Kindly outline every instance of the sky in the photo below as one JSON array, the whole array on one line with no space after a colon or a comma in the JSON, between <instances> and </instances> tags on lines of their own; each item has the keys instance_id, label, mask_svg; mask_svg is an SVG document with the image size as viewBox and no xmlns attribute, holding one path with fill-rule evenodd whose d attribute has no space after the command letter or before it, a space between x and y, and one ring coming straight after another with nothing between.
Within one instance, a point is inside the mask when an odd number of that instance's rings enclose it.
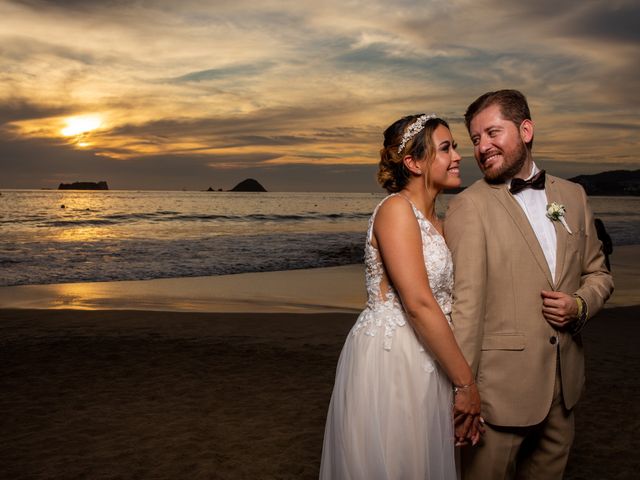
<instances>
[{"instance_id":1,"label":"sky","mask_svg":"<svg viewBox=\"0 0 640 480\"><path fill-rule=\"evenodd\" d=\"M0 3L0 188L55 188L62 182L107 180L111 189L180 190L229 189L245 178L255 178L270 191L381 192L375 178L384 129L403 115L434 112L449 121L462 157L463 186L480 178L462 118L468 104L484 92L504 88L519 89L528 97L535 126L534 161L551 173L565 178L608 170L640 168L640 3L635 0L539 0L532 2L493 0L325 0L321 1L169 0L5 0Z\"/></svg>"}]
</instances>

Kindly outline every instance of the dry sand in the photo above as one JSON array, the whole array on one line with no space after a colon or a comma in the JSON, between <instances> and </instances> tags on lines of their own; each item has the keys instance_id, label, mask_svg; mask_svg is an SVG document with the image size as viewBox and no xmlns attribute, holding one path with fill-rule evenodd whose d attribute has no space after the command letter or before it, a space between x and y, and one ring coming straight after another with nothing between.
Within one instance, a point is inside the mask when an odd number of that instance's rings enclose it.
<instances>
[{"instance_id":1,"label":"dry sand","mask_svg":"<svg viewBox=\"0 0 640 480\"><path fill-rule=\"evenodd\" d=\"M317 479L325 417L337 359L344 337L355 319L355 314L212 314L175 312L35 310L1 310L0 315L0 479L88 478L219 479ZM588 366L588 387L577 411L577 436L566 479L637 479L638 460L636 435L640 413L635 397L640 388L637 372L640 360L637 348L639 307L621 307L605 310L585 331Z\"/></svg>"},{"instance_id":2,"label":"dry sand","mask_svg":"<svg viewBox=\"0 0 640 480\"><path fill-rule=\"evenodd\" d=\"M324 423L338 354L346 333L355 319L353 314L314 315L284 314L214 314L108 311L57 311L0 310L0 413L0 479L109 478L193 479L278 478L300 479L317 477Z\"/></svg>"},{"instance_id":3,"label":"dry sand","mask_svg":"<svg viewBox=\"0 0 640 480\"><path fill-rule=\"evenodd\" d=\"M67 310L51 304L62 286L0 288L2 306L49 305L49 309L1 309L0 319L0 479L113 479L118 478L187 479L317 479L325 417L337 360L344 338L354 321L362 298L362 268L358 266L267 274L248 274L231 278L152 281L167 284L158 289L132 281L103 284L104 295L95 302L102 308L125 308L128 301L141 308L167 293L163 308L181 311L105 310ZM576 411L577 435L567 471L566 479L636 479L639 469L636 434L640 429L640 412L634 395L640 391L638 337L639 331L638 250L634 247L615 251L612 264L618 287L609 307L591 321L584 334L587 363L588 388ZM91 308L91 284L87 284L70 303L77 308ZM218 308L219 313L198 313L189 310ZM242 307L263 313L236 313Z\"/></svg>"}]
</instances>

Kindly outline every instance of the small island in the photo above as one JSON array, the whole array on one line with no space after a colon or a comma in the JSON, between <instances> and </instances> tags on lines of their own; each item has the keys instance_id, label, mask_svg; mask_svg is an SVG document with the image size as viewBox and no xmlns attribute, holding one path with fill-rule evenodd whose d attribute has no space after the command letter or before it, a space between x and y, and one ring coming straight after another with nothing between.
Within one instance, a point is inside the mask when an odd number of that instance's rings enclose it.
<instances>
[{"instance_id":1,"label":"small island","mask_svg":"<svg viewBox=\"0 0 640 480\"><path fill-rule=\"evenodd\" d=\"M106 181L100 181L98 182L77 182L66 184L61 182L57 190L109 190L109 188Z\"/></svg>"},{"instance_id":2,"label":"small island","mask_svg":"<svg viewBox=\"0 0 640 480\"><path fill-rule=\"evenodd\" d=\"M236 192L268 192L256 179L248 178L239 183L229 191Z\"/></svg>"}]
</instances>

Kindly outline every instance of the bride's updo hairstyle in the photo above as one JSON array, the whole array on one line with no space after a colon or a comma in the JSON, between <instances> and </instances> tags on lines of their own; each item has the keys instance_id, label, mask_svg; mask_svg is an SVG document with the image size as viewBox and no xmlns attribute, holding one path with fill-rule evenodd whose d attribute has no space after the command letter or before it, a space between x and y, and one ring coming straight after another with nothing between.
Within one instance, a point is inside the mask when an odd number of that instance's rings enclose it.
<instances>
[{"instance_id":1,"label":"bride's updo hairstyle","mask_svg":"<svg viewBox=\"0 0 640 480\"><path fill-rule=\"evenodd\" d=\"M377 177L379 184L390 193L399 192L406 186L413 174L405 167L403 160L408 154L417 160L427 158L428 167L435 156L436 148L432 140L432 133L440 125L450 128L445 120L438 118L433 115L417 114L401 118L388 127L384 132L384 138L383 147L380 151L380 159ZM424 122L424 127L420 127Z\"/></svg>"}]
</instances>

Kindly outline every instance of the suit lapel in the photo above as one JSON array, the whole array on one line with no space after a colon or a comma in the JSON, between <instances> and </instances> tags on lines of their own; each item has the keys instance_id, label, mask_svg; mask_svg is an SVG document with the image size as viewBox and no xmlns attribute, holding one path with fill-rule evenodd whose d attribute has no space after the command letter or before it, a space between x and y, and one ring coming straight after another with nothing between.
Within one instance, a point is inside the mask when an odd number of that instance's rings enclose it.
<instances>
[{"instance_id":1,"label":"suit lapel","mask_svg":"<svg viewBox=\"0 0 640 480\"><path fill-rule=\"evenodd\" d=\"M518 229L528 245L536 261L543 272L550 286L553 287L553 282L550 270L547 262L539 242L524 212L516 200L509 192L505 184L497 186L491 186L492 193L508 213L516 225Z\"/></svg>"},{"instance_id":2,"label":"suit lapel","mask_svg":"<svg viewBox=\"0 0 640 480\"><path fill-rule=\"evenodd\" d=\"M555 221L553 222L556 233L556 267L555 276L556 284L560 284L561 277L564 267L565 259L567 248L567 242L569 238L569 234L564 226L560 221ZM562 204L566 204L563 200L557 185L553 177L548 177L545 188L548 203L556 202Z\"/></svg>"}]
</instances>

